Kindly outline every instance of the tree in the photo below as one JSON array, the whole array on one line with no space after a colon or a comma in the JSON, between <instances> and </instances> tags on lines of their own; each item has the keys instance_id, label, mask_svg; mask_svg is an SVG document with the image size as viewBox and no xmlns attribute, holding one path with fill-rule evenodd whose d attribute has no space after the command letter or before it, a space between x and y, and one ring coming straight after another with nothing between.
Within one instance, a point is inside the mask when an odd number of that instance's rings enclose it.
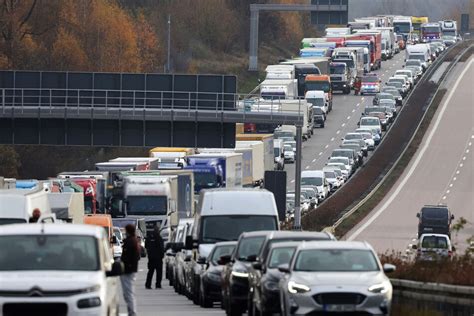
<instances>
[{"instance_id":1,"label":"tree","mask_svg":"<svg viewBox=\"0 0 474 316\"><path fill-rule=\"evenodd\" d=\"M0 176L7 177L16 178L19 176L18 169L21 166L19 156L18 154L12 146L8 146L2 145L0 148Z\"/></svg>"}]
</instances>

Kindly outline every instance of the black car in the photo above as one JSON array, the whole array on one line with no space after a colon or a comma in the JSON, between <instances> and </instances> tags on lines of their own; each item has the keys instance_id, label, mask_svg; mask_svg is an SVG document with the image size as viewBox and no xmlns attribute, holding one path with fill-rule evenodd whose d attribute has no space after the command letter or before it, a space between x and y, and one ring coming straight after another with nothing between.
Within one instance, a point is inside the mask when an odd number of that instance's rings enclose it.
<instances>
[{"instance_id":1,"label":"black car","mask_svg":"<svg viewBox=\"0 0 474 316\"><path fill-rule=\"evenodd\" d=\"M200 285L200 297L199 301L201 307L208 308L213 306L213 302L220 302L222 298L221 289L223 265L219 265L219 257L231 255L237 243L236 241L231 241L227 242L220 242L215 244L206 261L206 269L202 273L200 277L201 280Z\"/></svg>"},{"instance_id":2,"label":"black car","mask_svg":"<svg viewBox=\"0 0 474 316\"><path fill-rule=\"evenodd\" d=\"M314 107L313 110L313 115L314 125L318 125L322 128L326 127L325 126L325 121L326 119L324 111L320 108L318 107Z\"/></svg>"},{"instance_id":3,"label":"black car","mask_svg":"<svg viewBox=\"0 0 474 316\"><path fill-rule=\"evenodd\" d=\"M229 255L220 257L220 263L224 265L222 275L222 304L227 315L241 315L246 311L247 307L248 292L249 288L248 277L248 270L251 264L259 253L266 236L272 231L255 231L241 234L234 251L230 257Z\"/></svg>"},{"instance_id":4,"label":"black car","mask_svg":"<svg viewBox=\"0 0 474 316\"><path fill-rule=\"evenodd\" d=\"M292 242L296 247L301 241L324 240L335 240L334 236L328 233L322 232L303 232L279 231L266 235L266 239L260 251L249 269L249 291L248 310L249 316L254 316L259 312L263 315L269 315L280 312L278 281L283 276L272 263L272 251L278 245L288 244L288 246L292 246ZM285 255L285 258L273 258L275 260L279 259L284 260L288 259Z\"/></svg>"},{"instance_id":5,"label":"black car","mask_svg":"<svg viewBox=\"0 0 474 316\"><path fill-rule=\"evenodd\" d=\"M425 205L417 215L419 219L418 230L418 237L426 233L445 234L450 237L451 229L451 224L454 219L454 215L450 211L447 206L443 205Z\"/></svg>"}]
</instances>

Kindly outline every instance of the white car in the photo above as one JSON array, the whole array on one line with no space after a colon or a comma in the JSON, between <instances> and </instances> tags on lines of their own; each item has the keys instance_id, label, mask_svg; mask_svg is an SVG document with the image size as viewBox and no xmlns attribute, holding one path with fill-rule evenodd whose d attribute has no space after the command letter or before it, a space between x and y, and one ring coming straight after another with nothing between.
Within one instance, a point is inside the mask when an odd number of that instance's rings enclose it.
<instances>
[{"instance_id":1,"label":"white car","mask_svg":"<svg viewBox=\"0 0 474 316\"><path fill-rule=\"evenodd\" d=\"M439 260L443 258L451 258L455 250L448 235L442 234L433 234L429 233L427 234L422 234L419 239L418 245L413 245L412 248L417 250L416 259L423 261L434 261Z\"/></svg>"},{"instance_id":2,"label":"white car","mask_svg":"<svg viewBox=\"0 0 474 316\"><path fill-rule=\"evenodd\" d=\"M411 87L413 87L415 83L414 73L410 70L408 69L404 69L402 70L398 70L395 72L395 76L401 75L406 76L407 76L408 80L410 83Z\"/></svg>"},{"instance_id":3,"label":"white car","mask_svg":"<svg viewBox=\"0 0 474 316\"><path fill-rule=\"evenodd\" d=\"M362 116L358 124L359 128L369 128L374 131L378 133L377 134L381 135L382 128L380 120L378 117L366 116Z\"/></svg>"},{"instance_id":4,"label":"white car","mask_svg":"<svg viewBox=\"0 0 474 316\"><path fill-rule=\"evenodd\" d=\"M322 201L328 197L330 191L330 187L329 183L326 178L324 172L321 170L306 170L301 173L301 186L312 186L317 188L319 201Z\"/></svg>"},{"instance_id":5,"label":"white car","mask_svg":"<svg viewBox=\"0 0 474 316\"><path fill-rule=\"evenodd\" d=\"M112 238L113 255L114 259L118 259L121 257L122 253L123 236L122 233L121 229L118 227L113 227L114 238Z\"/></svg>"},{"instance_id":6,"label":"white car","mask_svg":"<svg viewBox=\"0 0 474 316\"><path fill-rule=\"evenodd\" d=\"M40 225L15 224L4 225L0 231L0 282L2 292L10 294L0 296L0 304L3 308L3 312L8 309L12 315L35 315L38 311L38 303L41 303L43 315L52 315L57 313L58 309L62 309L64 315L117 315L119 306L119 294L117 290L118 281L116 277L122 273L122 263L113 261L110 253L109 242L105 231L102 227L91 225L61 224L44 224Z\"/></svg>"},{"instance_id":7,"label":"white car","mask_svg":"<svg viewBox=\"0 0 474 316\"><path fill-rule=\"evenodd\" d=\"M284 161L287 162L294 163L295 161L295 152L290 144L284 144Z\"/></svg>"},{"instance_id":8,"label":"white car","mask_svg":"<svg viewBox=\"0 0 474 316\"><path fill-rule=\"evenodd\" d=\"M327 163L326 166L331 167L338 168L341 172L343 179L343 183L348 179L349 175L349 171L346 166L342 163L338 163L335 162L331 163Z\"/></svg>"},{"instance_id":9,"label":"white car","mask_svg":"<svg viewBox=\"0 0 474 316\"><path fill-rule=\"evenodd\" d=\"M339 177L338 172L336 172L334 167L330 167L326 166L327 167L323 167L323 171L327 180L329 183L331 187L330 188L331 192L334 192L342 186L343 182L343 180Z\"/></svg>"}]
</instances>

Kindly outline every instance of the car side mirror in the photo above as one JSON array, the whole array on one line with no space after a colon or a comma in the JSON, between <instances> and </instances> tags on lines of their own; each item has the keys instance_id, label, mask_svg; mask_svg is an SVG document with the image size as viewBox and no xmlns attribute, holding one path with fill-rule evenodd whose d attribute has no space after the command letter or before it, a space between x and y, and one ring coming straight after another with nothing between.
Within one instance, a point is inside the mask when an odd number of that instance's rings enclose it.
<instances>
[{"instance_id":1,"label":"car side mirror","mask_svg":"<svg viewBox=\"0 0 474 316\"><path fill-rule=\"evenodd\" d=\"M417 213L416 216L418 218L420 218L420 213Z\"/></svg>"},{"instance_id":2,"label":"car side mirror","mask_svg":"<svg viewBox=\"0 0 474 316\"><path fill-rule=\"evenodd\" d=\"M111 238L111 242L112 244L116 244L118 241L116 236L114 234Z\"/></svg>"},{"instance_id":3,"label":"car side mirror","mask_svg":"<svg viewBox=\"0 0 474 316\"><path fill-rule=\"evenodd\" d=\"M206 258L202 256L201 256L195 261L199 264L205 264L206 262Z\"/></svg>"},{"instance_id":4,"label":"car side mirror","mask_svg":"<svg viewBox=\"0 0 474 316\"><path fill-rule=\"evenodd\" d=\"M262 263L260 262L254 262L253 261L252 266L255 270L262 270Z\"/></svg>"},{"instance_id":5,"label":"car side mirror","mask_svg":"<svg viewBox=\"0 0 474 316\"><path fill-rule=\"evenodd\" d=\"M452 246L452 251L455 252L456 250L455 246Z\"/></svg>"},{"instance_id":6,"label":"car side mirror","mask_svg":"<svg viewBox=\"0 0 474 316\"><path fill-rule=\"evenodd\" d=\"M287 264L282 264L278 266L278 270L283 273L290 273L289 265Z\"/></svg>"},{"instance_id":7,"label":"car side mirror","mask_svg":"<svg viewBox=\"0 0 474 316\"><path fill-rule=\"evenodd\" d=\"M418 248L416 244L413 244L411 248L414 250L417 250Z\"/></svg>"},{"instance_id":8,"label":"car side mirror","mask_svg":"<svg viewBox=\"0 0 474 316\"><path fill-rule=\"evenodd\" d=\"M455 216L452 214L451 216L451 220L454 220Z\"/></svg>"},{"instance_id":9,"label":"car side mirror","mask_svg":"<svg viewBox=\"0 0 474 316\"><path fill-rule=\"evenodd\" d=\"M225 265L231 261L231 255L225 255L223 256L222 256L218 259L217 263L220 265Z\"/></svg>"},{"instance_id":10,"label":"car side mirror","mask_svg":"<svg viewBox=\"0 0 474 316\"><path fill-rule=\"evenodd\" d=\"M396 270L396 266L395 266L391 264L384 264L383 267L384 273L391 273L395 271Z\"/></svg>"},{"instance_id":11,"label":"car side mirror","mask_svg":"<svg viewBox=\"0 0 474 316\"><path fill-rule=\"evenodd\" d=\"M116 261L112 263L112 265L111 270L106 272L106 276L109 277L113 277L122 275L124 272L124 266L123 262L119 261Z\"/></svg>"}]
</instances>

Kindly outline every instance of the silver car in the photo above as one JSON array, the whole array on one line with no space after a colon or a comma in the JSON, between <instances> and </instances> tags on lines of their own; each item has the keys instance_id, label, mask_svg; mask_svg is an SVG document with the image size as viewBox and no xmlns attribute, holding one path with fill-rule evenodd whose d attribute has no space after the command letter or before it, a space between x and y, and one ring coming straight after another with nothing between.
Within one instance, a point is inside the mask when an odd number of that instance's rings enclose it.
<instances>
[{"instance_id":1,"label":"silver car","mask_svg":"<svg viewBox=\"0 0 474 316\"><path fill-rule=\"evenodd\" d=\"M292 258L290 264L279 266L279 270L286 275L280 282L281 307L282 315L301 315L325 313L359 313L379 315L388 315L390 311L393 291L391 283L385 274L395 270L395 266L388 264L382 266L373 249L367 242L334 241L303 242L297 249Z\"/></svg>"}]
</instances>

